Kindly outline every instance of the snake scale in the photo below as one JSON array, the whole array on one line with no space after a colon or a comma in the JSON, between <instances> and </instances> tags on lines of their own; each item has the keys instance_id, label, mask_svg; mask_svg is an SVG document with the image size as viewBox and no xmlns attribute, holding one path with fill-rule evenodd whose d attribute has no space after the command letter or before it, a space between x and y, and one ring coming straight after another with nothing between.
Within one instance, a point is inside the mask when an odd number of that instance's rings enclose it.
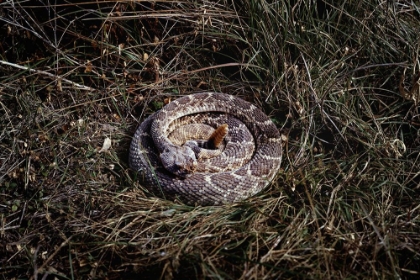
<instances>
[{"instance_id":1,"label":"snake scale","mask_svg":"<svg viewBox=\"0 0 420 280\"><path fill-rule=\"evenodd\" d=\"M204 92L189 95L179 98L171 102L142 122L134 134L129 151L129 163L131 168L138 173L139 179L143 180L145 187L156 195L169 199L178 199L190 205L218 205L240 201L259 192L268 185L277 173L280 167L282 153L281 138L278 130L271 120L259 109L254 105L240 98L228 94L213 92ZM223 139L219 148L209 148L204 146L205 140L221 127L227 128L227 134Z\"/></svg>"}]
</instances>

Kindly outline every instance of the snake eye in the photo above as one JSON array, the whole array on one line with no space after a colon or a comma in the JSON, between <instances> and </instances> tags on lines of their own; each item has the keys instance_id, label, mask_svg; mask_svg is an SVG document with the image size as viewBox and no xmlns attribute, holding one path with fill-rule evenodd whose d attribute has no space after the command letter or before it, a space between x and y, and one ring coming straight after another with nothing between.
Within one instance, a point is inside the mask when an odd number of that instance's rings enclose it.
<instances>
[{"instance_id":1,"label":"snake eye","mask_svg":"<svg viewBox=\"0 0 420 280\"><path fill-rule=\"evenodd\" d=\"M175 174L182 177L186 177L194 172L196 168L197 164L196 160L192 158L188 158L185 162L178 162L180 161L175 162L176 170L174 173L177 173Z\"/></svg>"}]
</instances>

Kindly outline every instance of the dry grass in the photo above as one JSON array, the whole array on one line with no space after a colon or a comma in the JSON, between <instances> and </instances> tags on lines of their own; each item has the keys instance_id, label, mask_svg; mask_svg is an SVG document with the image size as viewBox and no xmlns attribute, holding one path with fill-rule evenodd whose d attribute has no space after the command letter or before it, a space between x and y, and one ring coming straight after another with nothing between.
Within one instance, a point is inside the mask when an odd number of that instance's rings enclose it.
<instances>
[{"instance_id":1,"label":"dry grass","mask_svg":"<svg viewBox=\"0 0 420 280\"><path fill-rule=\"evenodd\" d=\"M179 279L402 278L417 278L420 271L420 129L419 99L420 6L414 1L279 1L170 1L154 2L110 1L71 3L58 0L56 5L42 6L39 1L4 1L0 3L0 126L0 272L4 279L30 278L35 279L101 279L106 278ZM127 154L131 136L140 120L163 105L166 99L203 90L221 91L240 96L255 103L271 116L286 138L282 168L277 180L259 195L241 203L219 207L193 207L151 196L127 166ZM110 150L99 151L106 138L113 140Z\"/></svg>"}]
</instances>

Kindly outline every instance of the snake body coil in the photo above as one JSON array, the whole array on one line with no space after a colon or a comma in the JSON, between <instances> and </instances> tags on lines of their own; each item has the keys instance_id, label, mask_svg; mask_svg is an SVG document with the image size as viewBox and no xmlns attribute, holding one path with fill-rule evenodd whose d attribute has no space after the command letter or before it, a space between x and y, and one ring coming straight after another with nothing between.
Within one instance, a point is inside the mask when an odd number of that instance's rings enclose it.
<instances>
[{"instance_id":1,"label":"snake body coil","mask_svg":"<svg viewBox=\"0 0 420 280\"><path fill-rule=\"evenodd\" d=\"M150 116L140 125L132 139L129 155L130 167L139 173L139 177L145 182L144 186L157 195L172 199L178 198L188 204L209 205L218 205L242 200L259 192L274 178L280 167L282 151L280 136L276 127L268 117L254 105L237 97L222 93L204 92L181 97L173 101L157 112ZM216 128L225 124L228 128L228 133L220 148L213 150L201 149L199 142L203 141L211 135Z\"/></svg>"}]
</instances>

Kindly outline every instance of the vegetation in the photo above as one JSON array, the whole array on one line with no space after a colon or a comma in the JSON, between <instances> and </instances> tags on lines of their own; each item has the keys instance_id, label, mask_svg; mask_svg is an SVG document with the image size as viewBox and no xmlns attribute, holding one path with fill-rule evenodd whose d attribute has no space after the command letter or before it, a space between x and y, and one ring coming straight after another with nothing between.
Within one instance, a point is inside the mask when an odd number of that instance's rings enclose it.
<instances>
[{"instance_id":1,"label":"vegetation","mask_svg":"<svg viewBox=\"0 0 420 280\"><path fill-rule=\"evenodd\" d=\"M326 1L316 0L271 1L267 0L172 1L0 1L0 256L1 279L119 279L272 279L417 278L420 271L420 71L420 6L418 1L396 0ZM218 207L190 206L152 196L128 167L127 158L130 140L139 122L177 96L208 90L237 95L256 104L272 117L285 140L282 167L277 179L260 194L240 203ZM111 146L104 145L110 139Z\"/></svg>"}]
</instances>

